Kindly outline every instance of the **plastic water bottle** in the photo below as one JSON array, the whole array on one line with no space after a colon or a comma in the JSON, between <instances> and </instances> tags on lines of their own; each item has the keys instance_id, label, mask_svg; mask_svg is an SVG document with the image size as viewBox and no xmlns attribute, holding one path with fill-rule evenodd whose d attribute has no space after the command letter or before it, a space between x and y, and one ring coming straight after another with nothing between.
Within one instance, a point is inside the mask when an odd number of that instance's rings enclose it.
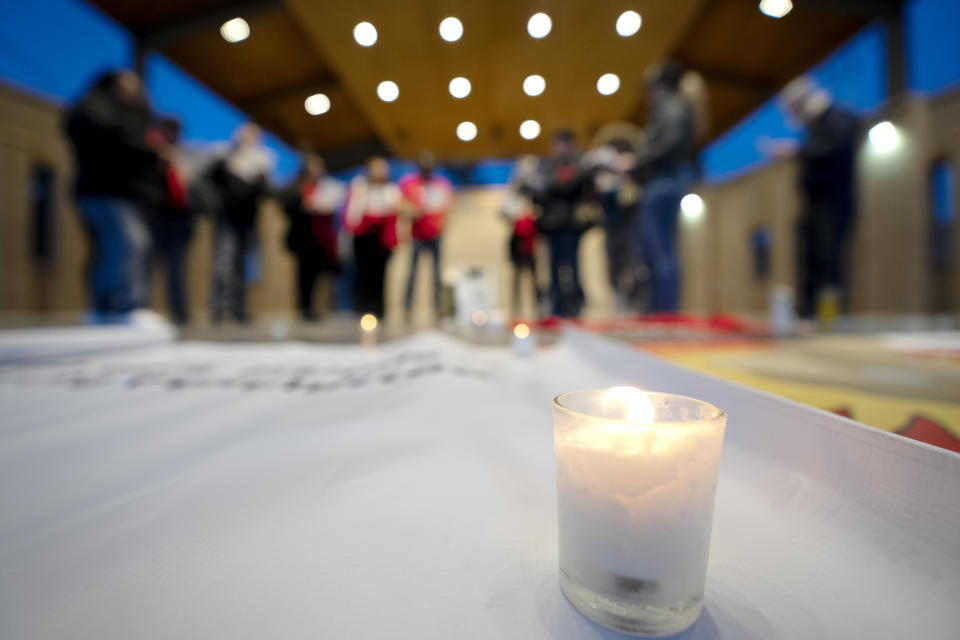
<instances>
[{"instance_id":1,"label":"plastic water bottle","mask_svg":"<svg viewBox=\"0 0 960 640\"><path fill-rule=\"evenodd\" d=\"M769 296L769 312L772 334L777 337L785 337L795 333L796 319L794 308L794 292L790 286L781 284L771 288Z\"/></svg>"}]
</instances>

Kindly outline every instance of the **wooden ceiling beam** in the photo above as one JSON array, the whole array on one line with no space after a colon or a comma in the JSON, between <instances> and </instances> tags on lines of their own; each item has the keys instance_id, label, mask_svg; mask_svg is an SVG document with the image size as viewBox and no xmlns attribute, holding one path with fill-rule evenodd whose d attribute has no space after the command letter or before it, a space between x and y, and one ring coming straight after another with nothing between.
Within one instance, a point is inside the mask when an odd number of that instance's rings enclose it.
<instances>
[{"instance_id":1,"label":"wooden ceiling beam","mask_svg":"<svg viewBox=\"0 0 960 640\"><path fill-rule=\"evenodd\" d=\"M302 101L308 96L320 92L328 92L340 88L338 80L332 73L326 72L316 75L306 80L301 80L291 84L235 101L237 106L246 111L255 112L268 108L274 105L297 99Z\"/></svg>"},{"instance_id":2,"label":"wooden ceiling beam","mask_svg":"<svg viewBox=\"0 0 960 640\"><path fill-rule=\"evenodd\" d=\"M324 93L344 89L340 80L330 69L325 56L315 45L313 39L295 15L290 14L293 19L294 27L308 45L310 53L318 58L324 64L325 70L304 81L300 81L247 98L237 102L239 107L258 118L272 106L294 100L303 101L307 96L320 92ZM309 136L295 136L289 124L284 120L282 138L299 149L305 144L312 145L323 154L329 170L337 170L347 168L363 162L372 155L389 155L389 150L379 137L373 136L328 151ZM368 117L359 110L355 110L356 115L371 132L375 131ZM282 0L274 0L282 6Z\"/></svg>"},{"instance_id":3,"label":"wooden ceiling beam","mask_svg":"<svg viewBox=\"0 0 960 640\"><path fill-rule=\"evenodd\" d=\"M706 68L692 66L691 70L699 73L707 84L720 86L749 94L755 99L764 101L780 89L777 83L766 80L762 80L718 68Z\"/></svg>"},{"instance_id":4,"label":"wooden ceiling beam","mask_svg":"<svg viewBox=\"0 0 960 640\"><path fill-rule=\"evenodd\" d=\"M866 18L883 17L900 12L903 4L903 0L803 0L803 5L813 7L820 10L851 14Z\"/></svg>"},{"instance_id":5,"label":"wooden ceiling beam","mask_svg":"<svg viewBox=\"0 0 960 640\"><path fill-rule=\"evenodd\" d=\"M194 13L134 34L147 48L161 48L218 29L226 21L236 17L247 19L259 14L283 10L284 6L282 0L244 0L244 1L230 4L224 7Z\"/></svg>"}]
</instances>

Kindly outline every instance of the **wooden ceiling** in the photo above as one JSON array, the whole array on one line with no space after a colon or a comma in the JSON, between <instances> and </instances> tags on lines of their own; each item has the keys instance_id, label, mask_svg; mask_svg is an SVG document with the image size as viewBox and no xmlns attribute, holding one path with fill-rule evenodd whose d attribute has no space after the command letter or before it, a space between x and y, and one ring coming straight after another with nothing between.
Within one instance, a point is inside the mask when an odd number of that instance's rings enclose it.
<instances>
[{"instance_id":1,"label":"wooden ceiling","mask_svg":"<svg viewBox=\"0 0 960 640\"><path fill-rule=\"evenodd\" d=\"M639 81L645 68L662 57L673 56L705 75L711 108L713 136L719 135L799 73L816 63L862 27L885 2L860 0L795 0L797 7L780 21L760 14L755 0L532 0L250 0L241 3L218 0L93 0L94 4L131 30L148 47L158 50L292 145L307 143L326 154L331 166L346 166L382 150L410 158L427 147L451 162L546 151L550 130L562 126L572 128L584 141L605 122L627 119L642 121L644 110ZM250 24L250 38L229 45L219 34L220 23L240 15ZM633 37L619 37L614 28L618 15L629 8L643 15L642 29ZM548 37L536 41L525 32L528 17L539 10L550 14L554 26ZM457 16L465 26L462 39L451 44L440 39L437 25L446 16ZM364 48L353 42L353 26L364 20L376 25L379 37L374 47ZM330 112L312 117L303 109L304 98L321 91L331 99ZM609 97L595 91L598 76L614 72L621 78L621 90ZM529 98L521 90L523 78L536 72L546 78L546 92ZM461 101L449 95L448 82L458 75L470 79L472 93ZM376 98L376 87L382 79L397 82L401 96L387 104ZM526 118L540 121L544 133L533 142L520 138L517 127ZM455 137L456 124L467 119L478 125L477 139L464 143Z\"/></svg>"}]
</instances>

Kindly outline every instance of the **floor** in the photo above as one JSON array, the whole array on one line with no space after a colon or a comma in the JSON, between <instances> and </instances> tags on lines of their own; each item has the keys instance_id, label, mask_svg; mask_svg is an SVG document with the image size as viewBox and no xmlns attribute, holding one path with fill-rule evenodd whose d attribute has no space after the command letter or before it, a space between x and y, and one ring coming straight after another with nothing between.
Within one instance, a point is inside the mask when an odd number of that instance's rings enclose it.
<instances>
[{"instance_id":1,"label":"floor","mask_svg":"<svg viewBox=\"0 0 960 640\"><path fill-rule=\"evenodd\" d=\"M877 428L960 452L960 333L953 332L929 333L881 333L861 335L832 335L776 340L731 334L707 336L631 340L635 347L693 369L843 415Z\"/></svg>"},{"instance_id":2,"label":"floor","mask_svg":"<svg viewBox=\"0 0 960 640\"><path fill-rule=\"evenodd\" d=\"M766 335L764 325L734 317L694 318L682 316L676 318L587 320L570 325L600 333L683 366L845 416L880 429L960 452L960 330L902 330L917 325L858 320L847 334L819 335L811 331L806 336L775 340ZM363 331L353 313L332 314L319 323L300 323L287 314L260 317L251 325L226 324L216 327L200 323L181 331L181 340L260 342L296 341L334 343L393 341L430 326L478 344L507 345L510 340L510 320L493 318L484 326L458 326L448 319L438 323L430 317L414 318L411 324L392 320L369 332ZM76 324L78 318L3 318L0 327ZM565 323L548 322L532 327L539 348L550 348Z\"/></svg>"}]
</instances>

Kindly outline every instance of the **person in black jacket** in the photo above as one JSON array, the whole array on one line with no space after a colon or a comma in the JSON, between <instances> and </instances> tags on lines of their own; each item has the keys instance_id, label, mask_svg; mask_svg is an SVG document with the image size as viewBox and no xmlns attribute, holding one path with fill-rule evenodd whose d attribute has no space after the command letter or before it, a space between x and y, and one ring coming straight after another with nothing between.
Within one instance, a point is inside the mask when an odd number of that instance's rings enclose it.
<instances>
[{"instance_id":1,"label":"person in black jacket","mask_svg":"<svg viewBox=\"0 0 960 640\"><path fill-rule=\"evenodd\" d=\"M760 140L760 146L770 154L780 156L795 155L799 164L799 186L803 196L803 208L797 223L797 312L802 317L813 317L821 297L839 297L841 303L847 303L845 272L850 249L855 210L855 158L859 132L859 121L853 113L835 104L830 94L805 75L789 83L780 94L781 103L790 116L805 126L808 134L800 145L791 140Z\"/></svg>"},{"instance_id":2,"label":"person in black jacket","mask_svg":"<svg viewBox=\"0 0 960 640\"><path fill-rule=\"evenodd\" d=\"M212 302L211 319L217 325L228 312L239 324L248 322L246 299L246 258L256 244L256 220L258 209L269 188L268 177L273 167L273 155L261 144L261 129L253 123L247 123L238 128L233 144L225 154L213 164L210 177L219 198L219 210L216 216L214 234Z\"/></svg>"},{"instance_id":3,"label":"person in black jacket","mask_svg":"<svg viewBox=\"0 0 960 640\"><path fill-rule=\"evenodd\" d=\"M644 141L637 147L635 176L644 189L639 212L634 221L634 239L639 257L648 265L650 276L650 312L676 312L680 302L680 270L677 243L677 223L680 202L695 177L696 117L693 103L680 89L681 80L686 72L685 68L675 61L667 60L652 68L645 78L650 107L644 129Z\"/></svg>"},{"instance_id":4,"label":"person in black jacket","mask_svg":"<svg viewBox=\"0 0 960 640\"><path fill-rule=\"evenodd\" d=\"M532 187L533 202L540 208L538 226L546 238L550 251L550 294L553 314L563 317L577 317L582 310L585 300L579 274L578 253L581 236L588 225L579 217L579 207L588 195L589 177L581 170L579 153L572 131L559 129L553 136L552 156L541 163L537 184Z\"/></svg>"},{"instance_id":5,"label":"person in black jacket","mask_svg":"<svg viewBox=\"0 0 960 640\"><path fill-rule=\"evenodd\" d=\"M640 275L636 266L639 262L631 238L631 231L636 213L639 191L631 175L635 161L633 144L627 137L617 136L600 146L584 154L584 165L593 171L594 188L602 208L609 283L614 294L615 309L618 313L630 310L639 310L642 289Z\"/></svg>"},{"instance_id":6,"label":"person in black jacket","mask_svg":"<svg viewBox=\"0 0 960 640\"><path fill-rule=\"evenodd\" d=\"M148 211L163 201L164 189L162 178L164 162L158 151L149 145L147 139L150 111L139 76L129 69L109 73L100 78L67 116L66 129L73 146L77 168L75 193L84 224L92 240L93 250L90 272L90 300L98 321L111 321L137 308L146 306L150 235L146 219Z\"/></svg>"},{"instance_id":7,"label":"person in black jacket","mask_svg":"<svg viewBox=\"0 0 960 640\"><path fill-rule=\"evenodd\" d=\"M285 244L297 260L297 299L301 318L305 321L314 321L317 317L313 301L316 281L321 274L327 273L332 274L339 271L336 215L342 206L346 193L346 185L327 175L323 158L316 153L308 152L303 155L303 166L298 176L281 194L281 203L290 223Z\"/></svg>"}]
</instances>

